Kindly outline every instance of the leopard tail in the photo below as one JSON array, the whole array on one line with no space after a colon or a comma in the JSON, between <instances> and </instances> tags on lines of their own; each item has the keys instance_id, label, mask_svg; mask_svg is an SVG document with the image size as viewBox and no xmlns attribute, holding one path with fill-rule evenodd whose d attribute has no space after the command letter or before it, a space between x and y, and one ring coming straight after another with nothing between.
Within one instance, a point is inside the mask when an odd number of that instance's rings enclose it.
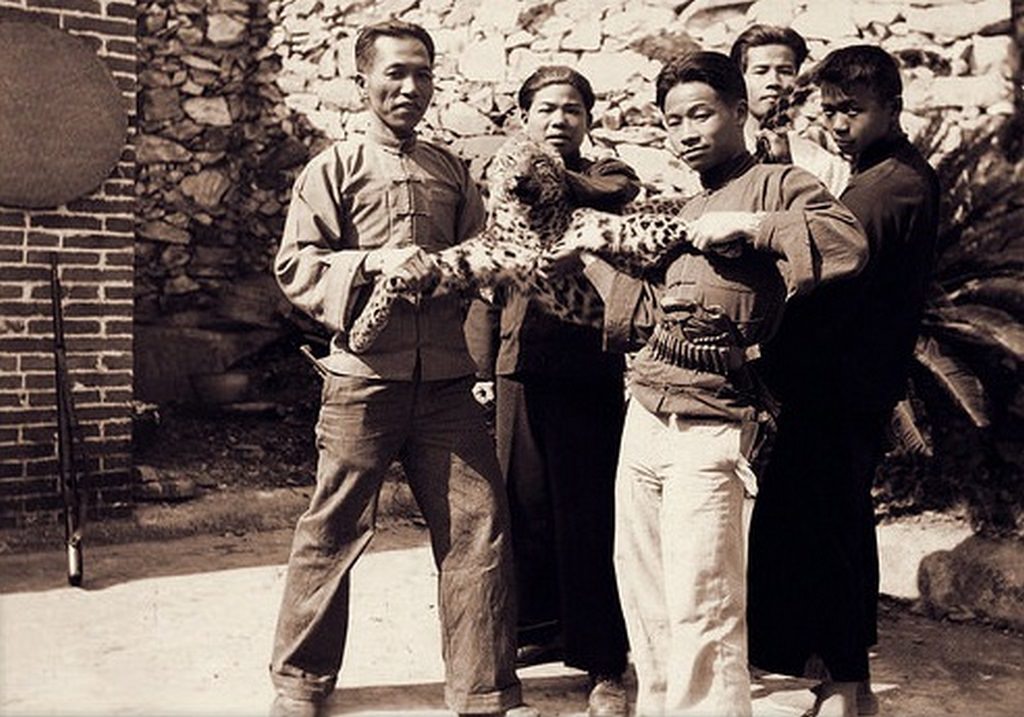
<instances>
[{"instance_id":1,"label":"leopard tail","mask_svg":"<svg viewBox=\"0 0 1024 717\"><path fill-rule=\"evenodd\" d=\"M384 280L376 282L370 296L363 309L353 322L347 336L348 349L355 354L364 353L370 349L389 322L395 302L403 289L403 282L396 277L390 277Z\"/></svg>"}]
</instances>

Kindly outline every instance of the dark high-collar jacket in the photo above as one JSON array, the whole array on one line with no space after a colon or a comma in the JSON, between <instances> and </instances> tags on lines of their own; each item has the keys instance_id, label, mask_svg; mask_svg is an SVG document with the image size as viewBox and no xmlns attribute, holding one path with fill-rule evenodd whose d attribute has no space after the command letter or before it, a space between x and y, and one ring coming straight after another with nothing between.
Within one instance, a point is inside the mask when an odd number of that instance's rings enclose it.
<instances>
[{"instance_id":1,"label":"dark high-collar jacket","mask_svg":"<svg viewBox=\"0 0 1024 717\"><path fill-rule=\"evenodd\" d=\"M870 256L866 268L857 276L791 302L775 340L766 349L762 367L766 380L783 402L830 409L887 410L903 395L924 305L926 285L934 265L938 219L939 189L937 175L903 134L879 141L856 159L852 178L840 199L863 225L870 244Z\"/></svg>"},{"instance_id":2,"label":"dark high-collar jacket","mask_svg":"<svg viewBox=\"0 0 1024 717\"><path fill-rule=\"evenodd\" d=\"M710 212L763 212L760 226L741 255L734 257L684 252L667 267L661 304L686 302L722 312L734 323L744 348L771 341L789 301L856 274L867 262L867 241L856 219L815 177L793 165L758 164L745 152L701 175L704 191L691 199L679 215L684 220L694 220ZM741 422L756 407L759 397L727 377L699 370L679 367L661 359L648 343L633 361L630 389L634 398L652 412L677 414L688 417Z\"/></svg>"}]
</instances>

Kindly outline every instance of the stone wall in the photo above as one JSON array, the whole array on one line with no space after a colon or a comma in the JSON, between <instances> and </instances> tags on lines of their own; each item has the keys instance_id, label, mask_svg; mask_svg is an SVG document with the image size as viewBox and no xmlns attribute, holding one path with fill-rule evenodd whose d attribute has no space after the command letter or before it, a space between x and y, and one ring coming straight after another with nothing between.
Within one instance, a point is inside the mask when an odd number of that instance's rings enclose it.
<instances>
[{"instance_id":1,"label":"stone wall","mask_svg":"<svg viewBox=\"0 0 1024 717\"><path fill-rule=\"evenodd\" d=\"M635 167L652 191L689 190L696 180L666 149L653 100L653 80L666 56L693 45L726 51L737 33L754 21L790 24L808 38L812 64L833 47L859 42L877 43L901 58L906 82L905 125L912 136L927 132L934 159L960 145L965 132L1012 114L1015 55L1009 5L1005 0L853 0L844 4L825 0L693 0L689 2L646 0L506 0L489 4L473 0L255 0L141 0L140 5L142 112L139 146L140 239L137 256L137 319L154 327L153 343L163 345L167 327L185 327L198 342L210 331L214 371L231 362L247 349L233 332L280 327L287 308L279 303L267 271L287 208L291 179L310 155L332 141L364 132L366 116L354 84L353 42L360 25L392 15L420 23L431 32L438 46L435 99L422 127L424 134L446 143L469 161L478 178L502 138L520 126L513 96L521 81L542 62L574 65L591 79L598 97L589 153L618 155ZM172 375L172 368L162 364L153 374ZM802 122L814 122L813 102Z\"/></svg>"},{"instance_id":2,"label":"stone wall","mask_svg":"<svg viewBox=\"0 0 1024 717\"><path fill-rule=\"evenodd\" d=\"M19 525L33 515L37 519L54 520L61 505L57 481L56 420L49 271L49 253L58 253L64 292L66 345L76 413L83 442L79 455L87 503L93 516L124 514L131 500L130 444L133 361L132 297L134 157L132 147L127 143L113 172L94 192L57 207L28 210L0 206L0 526ZM135 60L135 3L116 0L0 0L0 22L34 22L61 29L84 40L108 68L121 93L125 112L134 114L136 81Z\"/></svg>"},{"instance_id":3,"label":"stone wall","mask_svg":"<svg viewBox=\"0 0 1024 717\"><path fill-rule=\"evenodd\" d=\"M140 398L157 402L194 397L191 376L222 371L241 357L280 334L283 314L288 313L268 270L282 228L292 180L317 140L317 131L304 116L289 111L276 81L279 62L267 45L272 28L266 3L237 0L140 0L139 7L140 86L137 195L136 312L138 342L136 390Z\"/></svg>"},{"instance_id":4,"label":"stone wall","mask_svg":"<svg viewBox=\"0 0 1024 717\"><path fill-rule=\"evenodd\" d=\"M275 26L268 46L282 62L278 82L288 107L303 114L330 139L361 133L365 118L352 81L354 36L361 24L391 14L422 24L432 32L438 45L438 93L423 128L468 158L482 164L503 134L517 127L513 96L521 81L540 64L561 63L576 67L590 78L599 97L592 136L598 153L615 153L634 165L643 178L658 190L688 188L691 178L665 150L653 98L653 80L665 58L692 41L705 49L728 51L735 36L753 21L789 25L805 36L811 51L808 68L832 48L855 43L878 44L901 59L905 80L906 128L915 136L937 115L943 120L938 149L945 152L959 146L963 131L1013 111L1013 46L1009 4L1002 0L928 0L832 2L828 0L697 0L689 2L578 0L505 2L486 5L470 0L428 0L421 2L352 3L327 0L285 0L270 3Z\"/></svg>"}]
</instances>

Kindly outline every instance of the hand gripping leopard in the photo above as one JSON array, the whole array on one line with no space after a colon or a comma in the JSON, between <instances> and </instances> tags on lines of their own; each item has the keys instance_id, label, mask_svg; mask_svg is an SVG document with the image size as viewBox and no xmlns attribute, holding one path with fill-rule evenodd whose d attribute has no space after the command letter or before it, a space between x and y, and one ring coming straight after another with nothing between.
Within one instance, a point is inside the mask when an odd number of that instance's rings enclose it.
<instances>
[{"instance_id":1,"label":"hand gripping leopard","mask_svg":"<svg viewBox=\"0 0 1024 717\"><path fill-rule=\"evenodd\" d=\"M556 250L593 251L621 269L634 274L653 265L686 241L686 227L677 215L687 200L680 198L654 200L632 204L620 215L571 205L563 160L549 145L517 137L505 143L493 159L489 179L491 211L484 231L461 243L431 255L439 270L439 279L429 292L435 295L454 292L472 293L491 288L512 287L531 296L543 309L565 322L600 327L604 317L602 301L587 279L579 274L548 280L539 273L540 262ZM399 276L385 275L378 278L365 305L348 332L348 346L355 354L367 351L385 327L396 301L415 298L415 293Z\"/></svg>"}]
</instances>

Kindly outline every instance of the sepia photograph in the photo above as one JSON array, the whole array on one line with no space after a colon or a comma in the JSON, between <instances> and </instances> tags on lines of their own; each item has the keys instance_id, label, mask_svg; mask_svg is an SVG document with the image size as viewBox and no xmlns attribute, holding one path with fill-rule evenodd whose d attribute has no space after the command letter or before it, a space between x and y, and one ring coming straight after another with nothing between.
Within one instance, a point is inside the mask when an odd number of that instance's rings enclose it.
<instances>
[{"instance_id":1,"label":"sepia photograph","mask_svg":"<svg viewBox=\"0 0 1024 717\"><path fill-rule=\"evenodd\" d=\"M1018 717L1024 702L1024 0L0 0L0 717Z\"/></svg>"}]
</instances>

